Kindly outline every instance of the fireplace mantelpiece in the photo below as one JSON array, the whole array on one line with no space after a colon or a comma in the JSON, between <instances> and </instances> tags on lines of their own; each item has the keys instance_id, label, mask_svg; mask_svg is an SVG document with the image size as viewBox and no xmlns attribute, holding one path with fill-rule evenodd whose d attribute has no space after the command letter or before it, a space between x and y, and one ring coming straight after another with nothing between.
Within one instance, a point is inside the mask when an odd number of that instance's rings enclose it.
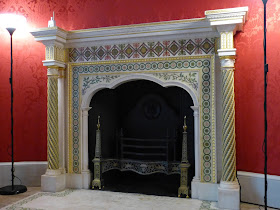
<instances>
[{"instance_id":1,"label":"fireplace mantelpiece","mask_svg":"<svg viewBox=\"0 0 280 210\"><path fill-rule=\"evenodd\" d=\"M88 169L88 113L91 98L98 91L104 88L114 88L123 83L135 80L150 80L164 87L174 86L181 87L189 93L193 101L194 118L195 158L195 176L192 182L192 197L207 200L218 200L220 208L239 209L239 186L236 180L236 172L234 104L234 64L236 52L233 43L234 34L242 29L247 17L248 7L206 11L204 18L143 24L71 31L66 31L58 27L44 28L31 32L37 41L42 42L46 47L46 58L42 64L48 68L48 170L42 177L42 191L60 191L67 187L88 189L91 181L91 175Z\"/></svg>"}]
</instances>

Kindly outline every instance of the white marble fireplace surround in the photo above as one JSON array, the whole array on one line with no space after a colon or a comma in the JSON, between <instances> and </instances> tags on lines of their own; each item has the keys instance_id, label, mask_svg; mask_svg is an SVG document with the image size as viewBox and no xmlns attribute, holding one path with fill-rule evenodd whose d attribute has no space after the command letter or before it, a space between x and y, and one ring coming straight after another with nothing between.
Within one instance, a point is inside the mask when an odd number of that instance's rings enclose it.
<instances>
[{"instance_id":1,"label":"white marble fireplace surround","mask_svg":"<svg viewBox=\"0 0 280 210\"><path fill-rule=\"evenodd\" d=\"M65 30L55 26L35 30L31 32L36 41L42 42L46 48L46 58L42 64L48 68L48 169L41 179L42 191L60 191L66 188L80 188L89 189L92 178L88 166L88 116L89 106L92 96L101 89L108 88L113 89L123 83L136 80L147 80L152 81L164 87L176 86L182 88L188 92L193 100L194 120L195 162L195 175L192 180L191 193L193 198L204 200L218 201L219 208L239 209L239 185L236 180L234 89L233 81L236 50L233 43L235 33L242 30L247 18L248 7L233 8L205 11L205 17L201 18L132 25L70 31Z\"/></svg>"}]
</instances>

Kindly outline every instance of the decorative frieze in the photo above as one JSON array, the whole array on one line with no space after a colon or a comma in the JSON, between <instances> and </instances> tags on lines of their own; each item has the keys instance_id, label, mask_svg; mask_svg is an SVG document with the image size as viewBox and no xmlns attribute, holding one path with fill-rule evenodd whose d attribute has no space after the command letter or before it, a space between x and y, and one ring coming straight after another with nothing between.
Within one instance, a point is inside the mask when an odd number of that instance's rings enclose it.
<instances>
[{"instance_id":1,"label":"decorative frieze","mask_svg":"<svg viewBox=\"0 0 280 210\"><path fill-rule=\"evenodd\" d=\"M233 31L229 31L231 32L221 32L220 35L220 47L221 45L220 49L232 49L234 48L233 43L234 43L233 40Z\"/></svg>"},{"instance_id":2,"label":"decorative frieze","mask_svg":"<svg viewBox=\"0 0 280 210\"><path fill-rule=\"evenodd\" d=\"M126 44L109 45L101 46L94 46L75 48L69 48L69 62L87 62L96 61L111 60L130 59L135 59L159 57L169 57L189 55L202 55L213 54L215 43L214 38L209 38L204 39L200 38L184 40L174 40L153 42L149 42Z\"/></svg>"}]
</instances>

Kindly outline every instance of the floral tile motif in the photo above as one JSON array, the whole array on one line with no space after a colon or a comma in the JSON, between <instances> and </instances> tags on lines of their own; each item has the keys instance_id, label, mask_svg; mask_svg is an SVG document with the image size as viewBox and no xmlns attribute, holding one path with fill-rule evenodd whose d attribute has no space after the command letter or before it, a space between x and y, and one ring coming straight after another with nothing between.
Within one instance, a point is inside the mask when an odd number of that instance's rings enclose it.
<instances>
[{"instance_id":1,"label":"floral tile motif","mask_svg":"<svg viewBox=\"0 0 280 210\"><path fill-rule=\"evenodd\" d=\"M94 76L92 77L88 76L83 78L82 91L82 95L83 95L87 92L85 91L91 87L89 86L96 84L101 83L103 82L108 83L115 79L120 77L120 75L96 75L98 76Z\"/></svg>"},{"instance_id":2,"label":"floral tile motif","mask_svg":"<svg viewBox=\"0 0 280 210\"><path fill-rule=\"evenodd\" d=\"M135 43L129 44L108 45L104 46L96 46L76 48L69 48L69 62L84 62L95 61L114 60L136 58L142 58L165 57L169 57L187 55L202 55L213 54L214 52L215 41L214 38L207 38L203 39L199 38L195 38L197 39L181 40L162 41L154 42Z\"/></svg>"},{"instance_id":3,"label":"floral tile motif","mask_svg":"<svg viewBox=\"0 0 280 210\"><path fill-rule=\"evenodd\" d=\"M183 72L175 73L168 73L164 72L166 73L154 73L153 75L157 77L166 81L170 81L175 80L180 81L186 83L188 83L193 89L198 90L198 81L197 76L198 78L198 74L197 72L181 73Z\"/></svg>"}]
</instances>

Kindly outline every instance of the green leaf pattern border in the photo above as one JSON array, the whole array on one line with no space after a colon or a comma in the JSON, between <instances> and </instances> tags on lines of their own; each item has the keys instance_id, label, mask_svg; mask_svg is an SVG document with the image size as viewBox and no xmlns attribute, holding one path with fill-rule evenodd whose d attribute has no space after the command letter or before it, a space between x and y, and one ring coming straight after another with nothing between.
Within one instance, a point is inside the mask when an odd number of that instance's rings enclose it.
<instances>
[{"instance_id":1,"label":"green leaf pattern border","mask_svg":"<svg viewBox=\"0 0 280 210\"><path fill-rule=\"evenodd\" d=\"M201 73L201 80L200 107L201 105L200 117L201 161L201 182L212 182L216 183L216 156L215 127L215 113L214 74L214 56L194 56L180 60L171 60L155 61L159 67L159 65L165 67L165 72L158 72L153 73L153 63L150 63L150 70L145 69L145 68L149 62L121 62L119 67L112 70L112 66L116 64L103 64L99 62L95 63L81 63L74 65L70 65L71 70L72 82L70 89L72 92L72 103L70 106L72 110L72 117L73 121L72 125L73 149L73 173L80 173L81 169L80 162L80 141L79 137L80 129L80 115L79 110L81 101L80 94L83 95L90 86L98 84L101 82L109 83L113 80L118 78L127 71L131 71L131 73L140 73L145 70L145 73L151 73L155 76L164 80L177 80L186 83L194 83L190 86L195 89L193 85L199 86L194 79L195 72L193 71L200 69ZM140 68L130 68L129 63ZM189 65L180 65L187 61ZM91 74L98 74L91 78L90 77ZM174 72L179 69L183 70L180 72ZM200 67L196 67L199 62ZM79 79L83 76L83 80ZM80 84L81 80L83 84Z\"/></svg>"}]
</instances>

